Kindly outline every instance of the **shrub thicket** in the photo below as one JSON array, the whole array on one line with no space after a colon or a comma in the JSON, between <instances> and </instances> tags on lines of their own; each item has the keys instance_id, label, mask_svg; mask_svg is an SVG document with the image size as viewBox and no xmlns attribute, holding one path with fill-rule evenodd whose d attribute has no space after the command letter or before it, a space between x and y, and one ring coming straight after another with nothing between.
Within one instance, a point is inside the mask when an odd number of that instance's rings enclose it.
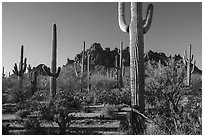
<instances>
[{"instance_id":1,"label":"shrub thicket","mask_svg":"<svg viewBox=\"0 0 204 137\"><path fill-rule=\"evenodd\" d=\"M146 81L146 107L147 115L153 119L158 123L156 128L163 132L161 133L168 134L201 134L201 126L198 121L197 123L194 119L198 119L200 114L194 112L197 111L201 111L201 106L197 106L197 108L193 105L196 103L201 102L201 97L197 96L198 100L195 100L194 96L185 93L194 92L192 88L185 87L184 78L185 80L185 66L180 62L172 59L168 62L168 66L164 66L158 63L152 62L148 62L146 72L147 76ZM194 117L193 119L192 114Z\"/></svg>"}]
</instances>

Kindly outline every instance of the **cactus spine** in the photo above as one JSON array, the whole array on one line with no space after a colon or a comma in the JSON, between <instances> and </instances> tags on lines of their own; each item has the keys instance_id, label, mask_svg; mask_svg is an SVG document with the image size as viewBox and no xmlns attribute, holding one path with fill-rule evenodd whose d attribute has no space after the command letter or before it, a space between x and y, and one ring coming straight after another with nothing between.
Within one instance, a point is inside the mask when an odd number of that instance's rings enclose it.
<instances>
[{"instance_id":1,"label":"cactus spine","mask_svg":"<svg viewBox=\"0 0 204 137\"><path fill-rule=\"evenodd\" d=\"M187 67L187 76L186 85L189 86L190 86L191 78L191 74L193 73L195 66L195 59L193 64L191 67L191 63L193 60L193 55L190 54L192 54L191 51L191 43L189 46L189 55L187 58L187 53L185 49L184 54L183 61L184 63Z\"/></svg>"},{"instance_id":2,"label":"cactus spine","mask_svg":"<svg viewBox=\"0 0 204 137\"><path fill-rule=\"evenodd\" d=\"M131 20L130 25L127 25L124 18L125 14L125 3L120 2L118 5L118 20L120 28L123 32L129 33L130 43L130 74L131 84L130 82L131 88L131 103L132 107L137 109L142 113L144 113L145 109L144 88L144 58L143 60L144 54L144 34L146 34L150 27L152 19L153 13L153 5L151 4L148 5L148 9L147 12L146 17L147 18L143 19L142 14L142 3L140 2L131 2ZM138 121L137 120L136 114L132 113L132 118L131 122L133 126L138 126L139 124L138 125L134 125L134 123ZM134 127L132 128L134 133L143 134L143 131L134 131ZM144 123L144 121L141 122Z\"/></svg>"},{"instance_id":3,"label":"cactus spine","mask_svg":"<svg viewBox=\"0 0 204 137\"><path fill-rule=\"evenodd\" d=\"M22 83L23 75L26 70L27 64L26 63L27 59L25 58L23 63L23 52L24 48L22 44L21 48L21 52L19 66L19 70L16 63L15 64L13 72L16 76L18 76L19 87L21 90L22 86Z\"/></svg>"},{"instance_id":4,"label":"cactus spine","mask_svg":"<svg viewBox=\"0 0 204 137\"><path fill-rule=\"evenodd\" d=\"M52 48L51 63L51 69L48 69L48 67L44 65L43 64L43 68L42 66L44 72L49 76L50 76L50 104L52 100L52 99L56 94L56 80L59 75L61 69L59 66L57 72L56 70L56 65L57 61L56 63L57 53L57 29L56 24L53 24L53 28L52 43Z\"/></svg>"}]
</instances>

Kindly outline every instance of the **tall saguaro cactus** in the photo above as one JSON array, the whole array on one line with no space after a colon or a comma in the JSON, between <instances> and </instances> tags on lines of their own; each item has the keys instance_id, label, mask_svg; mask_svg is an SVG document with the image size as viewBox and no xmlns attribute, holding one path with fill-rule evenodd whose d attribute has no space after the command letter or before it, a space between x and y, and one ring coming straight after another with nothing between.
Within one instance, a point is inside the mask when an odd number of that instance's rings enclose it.
<instances>
[{"instance_id":1,"label":"tall saguaro cactus","mask_svg":"<svg viewBox=\"0 0 204 137\"><path fill-rule=\"evenodd\" d=\"M184 54L183 61L184 63L187 67L187 76L186 85L189 86L190 86L191 78L191 74L193 73L195 66L195 59L193 65L191 65L191 63L193 60L193 55L190 54L192 54L191 51L191 45L189 45L189 55L187 58L187 53L185 49Z\"/></svg>"},{"instance_id":2,"label":"tall saguaro cactus","mask_svg":"<svg viewBox=\"0 0 204 137\"><path fill-rule=\"evenodd\" d=\"M21 48L21 52L19 66L19 70L16 63L15 64L13 72L16 76L18 76L19 87L21 90L22 86L22 83L23 75L26 70L27 64L26 63L27 59L25 58L23 63L23 52L24 48L22 44Z\"/></svg>"},{"instance_id":3,"label":"tall saguaro cactus","mask_svg":"<svg viewBox=\"0 0 204 137\"><path fill-rule=\"evenodd\" d=\"M153 5L151 4L148 5L147 13L146 14L146 18L143 19L142 12L142 3L140 2L131 2L131 21L129 25L126 24L124 16L125 16L125 3L121 2L118 5L118 20L120 28L123 32L129 33L130 43L130 72L131 84L130 82L131 88L131 103L132 107L137 109L142 113L144 113L145 109L144 90L144 43L144 36L148 31L150 27L152 21L153 11ZM136 119L135 114L132 113L132 119ZM137 134L141 134L144 132L140 132ZM134 121L133 124L134 126Z\"/></svg>"},{"instance_id":4,"label":"tall saguaro cactus","mask_svg":"<svg viewBox=\"0 0 204 137\"><path fill-rule=\"evenodd\" d=\"M53 24L53 28L52 43L52 50L51 54L52 52L51 59L51 68L50 70L47 66L43 65L42 67L44 72L49 76L50 76L50 103L51 101L56 94L56 80L59 75L61 69L59 66L57 70L56 71L56 66L57 60L56 62L57 56L57 29L56 24Z\"/></svg>"}]
</instances>

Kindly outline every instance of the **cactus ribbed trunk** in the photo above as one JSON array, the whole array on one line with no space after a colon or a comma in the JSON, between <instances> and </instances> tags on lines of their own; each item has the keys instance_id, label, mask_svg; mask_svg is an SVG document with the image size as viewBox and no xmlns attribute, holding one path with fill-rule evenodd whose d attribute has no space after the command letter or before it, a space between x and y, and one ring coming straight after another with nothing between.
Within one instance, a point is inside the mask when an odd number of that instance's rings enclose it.
<instances>
[{"instance_id":1,"label":"cactus ribbed trunk","mask_svg":"<svg viewBox=\"0 0 204 137\"><path fill-rule=\"evenodd\" d=\"M130 40L130 68L131 84L131 88L132 102L131 102L133 107L139 107L140 112L144 113L144 64L143 60L144 54L144 44L143 29L142 10L142 3L131 3L131 19L130 30L131 30L129 34Z\"/></svg>"},{"instance_id":2,"label":"cactus ribbed trunk","mask_svg":"<svg viewBox=\"0 0 204 137\"><path fill-rule=\"evenodd\" d=\"M116 55L115 58L115 80L117 81L117 85L119 85L119 73L118 60L118 55Z\"/></svg>"},{"instance_id":3,"label":"cactus ribbed trunk","mask_svg":"<svg viewBox=\"0 0 204 137\"><path fill-rule=\"evenodd\" d=\"M83 77L84 69L84 65L85 51L85 40L84 42L83 51L82 56L81 69L81 77Z\"/></svg>"},{"instance_id":4,"label":"cactus ribbed trunk","mask_svg":"<svg viewBox=\"0 0 204 137\"><path fill-rule=\"evenodd\" d=\"M119 71L119 87L121 88L123 85L122 77L123 75L123 59L122 61L123 57L122 55L123 47L123 42L121 42L120 45L120 58Z\"/></svg>"},{"instance_id":5,"label":"cactus ribbed trunk","mask_svg":"<svg viewBox=\"0 0 204 137\"><path fill-rule=\"evenodd\" d=\"M52 44L52 48L51 63L51 73L55 73L56 71L56 65L57 49L57 31L56 24L53 25ZM56 78L54 77L50 77L50 94L52 98L56 95Z\"/></svg>"},{"instance_id":6,"label":"cactus ribbed trunk","mask_svg":"<svg viewBox=\"0 0 204 137\"><path fill-rule=\"evenodd\" d=\"M4 78L5 77L4 68L3 66L2 78Z\"/></svg>"},{"instance_id":7,"label":"cactus ribbed trunk","mask_svg":"<svg viewBox=\"0 0 204 137\"><path fill-rule=\"evenodd\" d=\"M22 45L21 48L21 53L19 65L19 70L20 72L18 77L19 85L20 90L22 87L22 78L23 80L22 76L23 78L23 73L20 71L23 70L23 51L24 47Z\"/></svg>"},{"instance_id":8,"label":"cactus ribbed trunk","mask_svg":"<svg viewBox=\"0 0 204 137\"><path fill-rule=\"evenodd\" d=\"M119 3L118 9L119 17L118 16L119 21L119 25L122 31L129 33L130 43L130 75L131 97L131 106L136 109L140 111L140 113L144 113L145 109L145 104L144 91L145 93L144 86L144 34L149 30L152 18L153 12L153 6L151 3L148 7L146 18L143 21L142 10L142 3L140 2L132 2L131 5L131 20L130 25L126 25L124 17L125 5L124 3ZM131 122L133 134L143 134L144 132L143 127L144 129L144 120L142 117L139 121L138 117L138 113L132 112L131 117Z\"/></svg>"},{"instance_id":9,"label":"cactus ribbed trunk","mask_svg":"<svg viewBox=\"0 0 204 137\"><path fill-rule=\"evenodd\" d=\"M51 69L48 69L48 67L44 65L42 67L43 71L49 76L50 76L50 95L49 104L49 108L51 107L53 102L53 98L55 97L56 93L56 80L59 75L61 69L59 66L57 70L56 68L56 63L57 65L56 59L57 61L56 57L57 59L57 29L56 24L53 24L52 35L52 42L51 57Z\"/></svg>"},{"instance_id":10,"label":"cactus ribbed trunk","mask_svg":"<svg viewBox=\"0 0 204 137\"><path fill-rule=\"evenodd\" d=\"M90 88L90 54L88 54L87 63L87 90L89 94Z\"/></svg>"},{"instance_id":11,"label":"cactus ribbed trunk","mask_svg":"<svg viewBox=\"0 0 204 137\"><path fill-rule=\"evenodd\" d=\"M189 47L189 57L188 55L189 62L187 64L187 85L189 86L190 85L191 77L191 60L190 62L191 58L191 44Z\"/></svg>"}]
</instances>

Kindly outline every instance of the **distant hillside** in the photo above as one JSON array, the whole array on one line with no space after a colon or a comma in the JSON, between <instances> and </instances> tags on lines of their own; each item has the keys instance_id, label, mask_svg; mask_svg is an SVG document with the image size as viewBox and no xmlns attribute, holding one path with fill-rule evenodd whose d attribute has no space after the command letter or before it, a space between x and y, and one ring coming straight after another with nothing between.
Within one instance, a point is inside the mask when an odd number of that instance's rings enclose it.
<instances>
[{"instance_id":1,"label":"distant hillside","mask_svg":"<svg viewBox=\"0 0 204 137\"><path fill-rule=\"evenodd\" d=\"M94 69L94 66L100 65L106 68L114 68L115 66L115 58L117 54L118 56L118 48L113 49L115 50L110 50L110 48L107 48L103 49L100 43L93 43L90 48L86 49L85 52L85 66L87 62L87 57L89 53L91 56L91 65ZM176 60L180 60L182 61L183 59L180 54L167 57L165 54L165 53L160 52L160 53L155 52L151 50L147 51L144 56L144 60L145 62L149 61L153 61L157 62L160 60L163 65L166 65L166 62L172 57L176 59ZM129 66L130 62L129 53L129 47L126 47L122 52L125 66ZM82 52L75 56L74 60L67 59L67 63L66 65L72 64L76 61L78 63L82 62L81 61L82 56ZM194 74L202 74L202 71L195 66L195 69ZM119 64L119 59L118 62Z\"/></svg>"},{"instance_id":2,"label":"distant hillside","mask_svg":"<svg viewBox=\"0 0 204 137\"><path fill-rule=\"evenodd\" d=\"M102 47L100 43L93 43L90 48L86 49L85 52L85 68L86 70L87 61L87 57L89 53L91 56L91 66L92 70L98 71L102 71L102 73L105 73L106 68L109 68L114 69L115 65L115 61L116 61L115 57L120 54L118 48L113 49L115 50L110 50L110 48L108 47L104 49ZM166 62L172 57L176 59L177 60L183 60L180 54L171 56L166 56L165 53L160 52L160 53L155 52L151 50L150 50L144 54L144 60L145 62L149 61L153 61L157 62L160 60L163 65L166 65ZM74 71L73 63L74 64L75 60L77 64L81 63L82 53L82 52L75 56L74 60L67 58L67 62L66 64L62 66L62 71ZM130 61L129 54L129 47L125 47L122 52L123 56L124 63L127 68L129 68ZM45 74L42 69L42 65L45 65L43 64L39 64L38 66L34 67L33 67L32 71L37 70L38 74L45 75ZM195 66L194 74L198 74L202 75L202 71ZM118 63L119 65L119 61L118 59Z\"/></svg>"}]
</instances>

